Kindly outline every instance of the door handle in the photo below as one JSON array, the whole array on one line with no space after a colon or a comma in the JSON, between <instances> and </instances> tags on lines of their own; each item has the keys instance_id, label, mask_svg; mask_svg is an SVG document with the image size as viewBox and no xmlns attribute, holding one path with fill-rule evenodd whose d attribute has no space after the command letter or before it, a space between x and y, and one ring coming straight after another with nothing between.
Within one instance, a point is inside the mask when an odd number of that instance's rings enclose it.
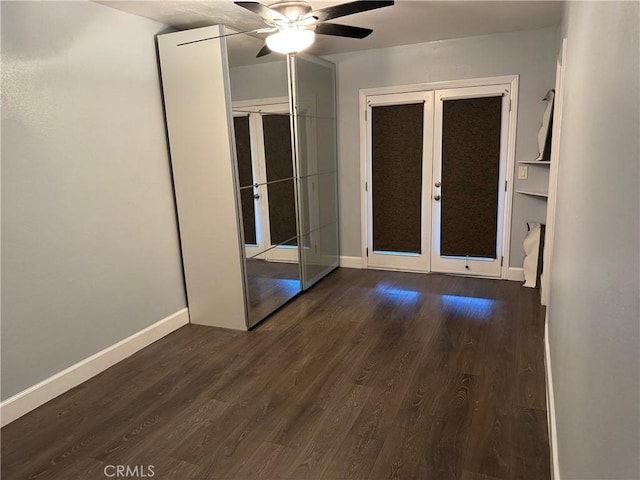
<instances>
[{"instance_id":1,"label":"door handle","mask_svg":"<svg viewBox=\"0 0 640 480\"><path fill-rule=\"evenodd\" d=\"M258 199L260 198L260 194L257 194L257 193L253 195L254 199Z\"/></svg>"},{"instance_id":2,"label":"door handle","mask_svg":"<svg viewBox=\"0 0 640 480\"><path fill-rule=\"evenodd\" d=\"M433 198L434 198L435 201L439 201L441 198L442 197L438 194L435 194Z\"/></svg>"},{"instance_id":3,"label":"door handle","mask_svg":"<svg viewBox=\"0 0 640 480\"><path fill-rule=\"evenodd\" d=\"M441 187L441 183L442 182L438 181L434 183L435 187L439 187L437 188Z\"/></svg>"}]
</instances>

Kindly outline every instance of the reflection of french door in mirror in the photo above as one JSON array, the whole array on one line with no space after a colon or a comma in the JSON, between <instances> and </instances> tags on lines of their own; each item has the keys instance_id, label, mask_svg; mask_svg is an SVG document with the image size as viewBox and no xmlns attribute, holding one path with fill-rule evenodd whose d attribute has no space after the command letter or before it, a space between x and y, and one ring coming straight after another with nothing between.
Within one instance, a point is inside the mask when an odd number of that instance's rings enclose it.
<instances>
[{"instance_id":1,"label":"reflection of french door in mirror","mask_svg":"<svg viewBox=\"0 0 640 480\"><path fill-rule=\"evenodd\" d=\"M500 277L502 265L505 193L509 112L510 84L397 94L368 96L367 143L368 147L367 196L368 215L367 230L367 267L428 272L457 273L471 275Z\"/></svg>"},{"instance_id":2,"label":"reflection of french door in mirror","mask_svg":"<svg viewBox=\"0 0 640 480\"><path fill-rule=\"evenodd\" d=\"M247 258L281 262L298 262L295 192L292 156L289 104L266 105L234 113L234 121L244 236L245 240L245 251Z\"/></svg>"}]
</instances>

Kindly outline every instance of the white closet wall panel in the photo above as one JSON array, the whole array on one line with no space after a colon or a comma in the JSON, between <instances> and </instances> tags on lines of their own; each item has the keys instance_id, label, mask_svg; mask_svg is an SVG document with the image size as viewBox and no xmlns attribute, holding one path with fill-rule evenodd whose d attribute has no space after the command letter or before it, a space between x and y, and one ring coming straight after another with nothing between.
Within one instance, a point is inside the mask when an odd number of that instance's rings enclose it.
<instances>
[{"instance_id":1,"label":"white closet wall panel","mask_svg":"<svg viewBox=\"0 0 640 480\"><path fill-rule=\"evenodd\" d=\"M244 284L244 269L239 229L231 130L230 101L228 96L226 48L222 40L212 40L181 46L177 44L220 35L221 27L213 26L158 36L158 43L168 132L182 247L183 261L191 323L243 330L247 330Z\"/></svg>"}]
</instances>

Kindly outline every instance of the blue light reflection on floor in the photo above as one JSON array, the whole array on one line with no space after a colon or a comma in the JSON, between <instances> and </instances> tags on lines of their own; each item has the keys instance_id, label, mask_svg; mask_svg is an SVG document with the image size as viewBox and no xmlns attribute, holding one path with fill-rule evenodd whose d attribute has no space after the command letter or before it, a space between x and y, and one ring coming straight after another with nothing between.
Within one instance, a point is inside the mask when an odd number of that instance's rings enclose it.
<instances>
[{"instance_id":1,"label":"blue light reflection on floor","mask_svg":"<svg viewBox=\"0 0 640 480\"><path fill-rule=\"evenodd\" d=\"M422 292L415 290L403 288L382 282L376 285L375 291L387 299L392 301L416 303L422 296Z\"/></svg>"},{"instance_id":2,"label":"blue light reflection on floor","mask_svg":"<svg viewBox=\"0 0 640 480\"><path fill-rule=\"evenodd\" d=\"M276 282L280 290L286 292L291 295L293 295L301 289L300 285L300 281L297 279L270 279L271 282Z\"/></svg>"},{"instance_id":3,"label":"blue light reflection on floor","mask_svg":"<svg viewBox=\"0 0 640 480\"><path fill-rule=\"evenodd\" d=\"M498 301L492 299L469 297L453 295L441 295L440 297L446 310L447 308L451 313L467 316L475 319L486 320L490 320Z\"/></svg>"}]
</instances>

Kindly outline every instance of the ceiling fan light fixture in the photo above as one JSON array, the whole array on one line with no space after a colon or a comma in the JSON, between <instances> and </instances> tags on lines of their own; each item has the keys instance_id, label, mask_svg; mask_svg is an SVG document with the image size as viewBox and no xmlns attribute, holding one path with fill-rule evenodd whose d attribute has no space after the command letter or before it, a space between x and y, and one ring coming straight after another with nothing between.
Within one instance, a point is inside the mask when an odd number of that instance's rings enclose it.
<instances>
[{"instance_id":1,"label":"ceiling fan light fixture","mask_svg":"<svg viewBox=\"0 0 640 480\"><path fill-rule=\"evenodd\" d=\"M314 31L301 29L293 25L292 27L284 28L278 32L267 37L266 39L266 43L270 50L280 53L285 54L301 52L313 44L315 37Z\"/></svg>"}]
</instances>

